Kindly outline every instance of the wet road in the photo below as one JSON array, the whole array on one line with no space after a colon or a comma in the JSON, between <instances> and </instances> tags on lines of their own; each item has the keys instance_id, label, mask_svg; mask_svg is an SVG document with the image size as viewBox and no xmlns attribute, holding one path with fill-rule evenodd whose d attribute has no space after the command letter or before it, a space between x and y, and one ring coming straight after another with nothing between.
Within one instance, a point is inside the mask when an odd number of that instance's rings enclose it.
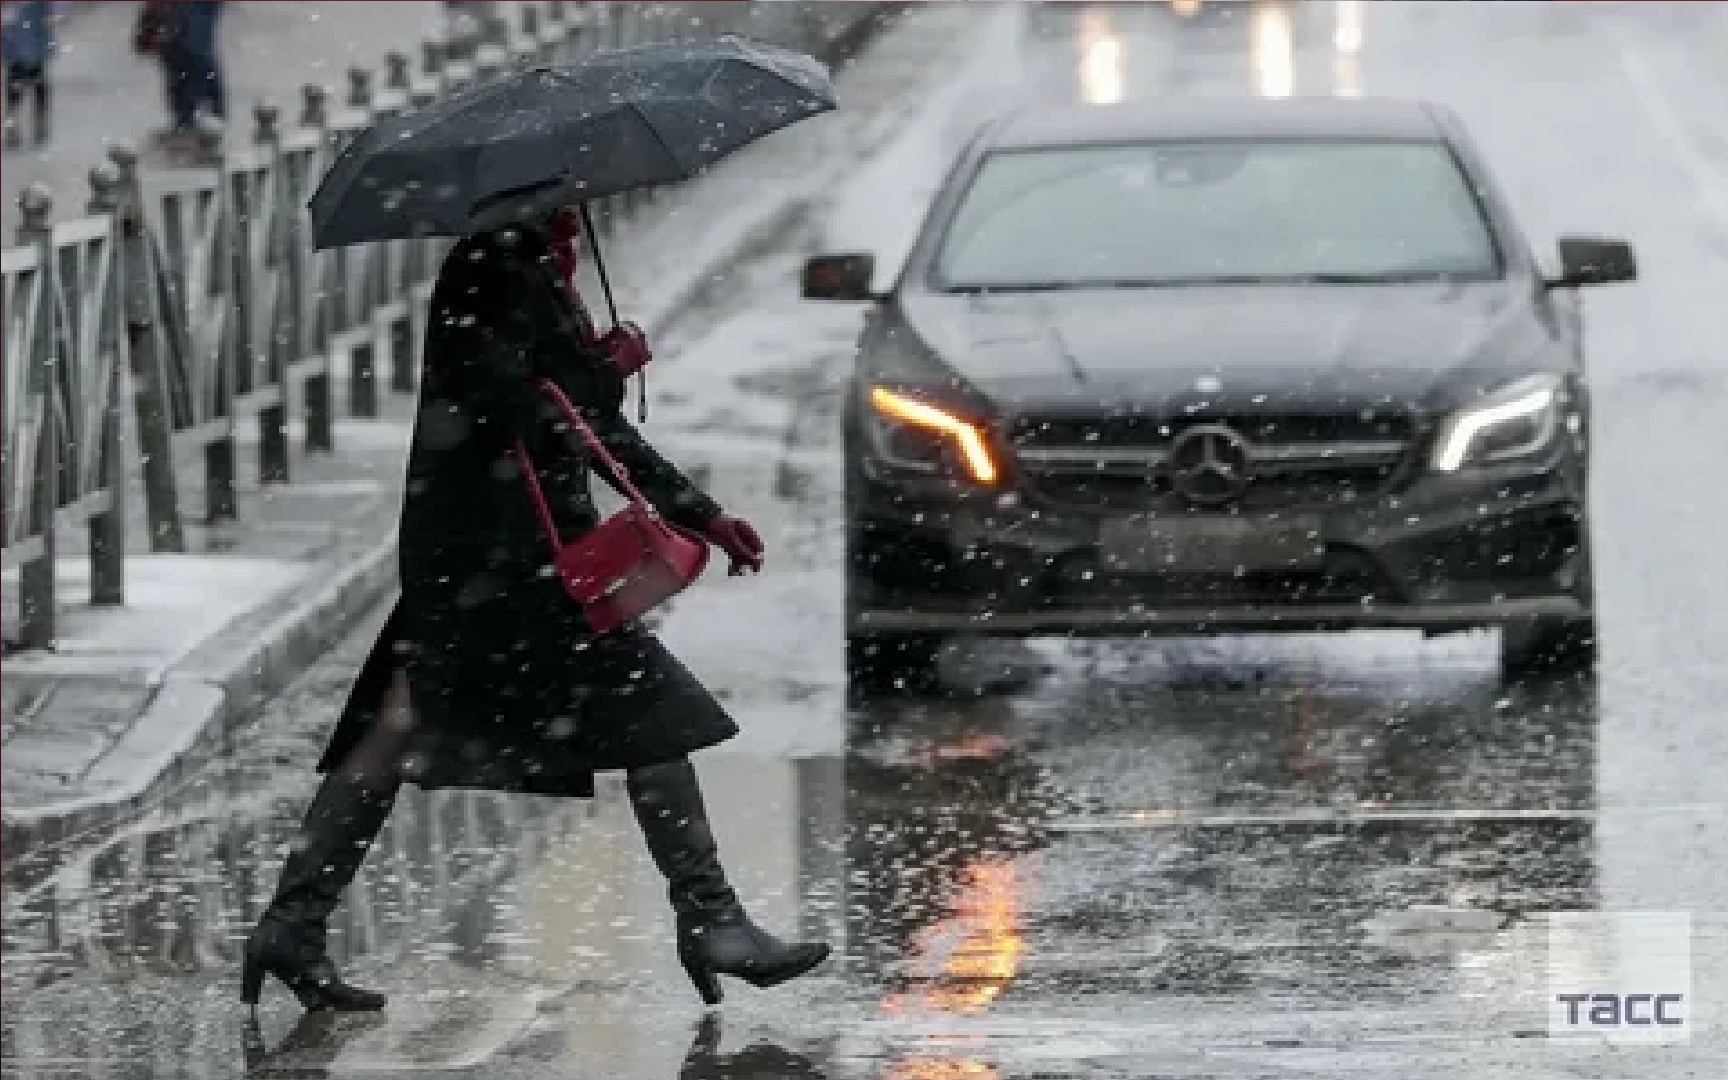
<instances>
[{"instance_id":1,"label":"wet road","mask_svg":"<svg viewBox=\"0 0 1728 1080\"><path fill-rule=\"evenodd\" d=\"M734 990L718 1025L705 1026L668 948L670 917L617 789L572 806L471 794L408 795L342 915L339 941L353 968L398 995L384 1021L301 1022L280 995L250 1035L233 1000L236 949L309 788L304 771L366 643L362 633L272 707L231 759L117 842L87 853L45 886L7 896L3 1072L12 1078L220 1076L406 1074L514 1077L1328 1077L1713 1078L1728 1074L1721 1003L1728 1002L1728 825L1720 779L1727 769L1728 573L1719 552L1728 512L1709 486L1728 456L1728 21L1693 5L1383 4L1306 3L1211 11L1190 22L1139 4L1025 9L959 78L1093 100L1175 94L1363 94L1434 97L1461 110L1543 249L1562 230L1627 236L1639 246L1644 282L1587 299L1596 418L1594 520L1603 657L1599 679L1501 687L1489 636L1426 641L1403 635L1034 646L956 652L952 696L845 711L840 687L834 398L858 312L801 306L790 294L804 251L888 235L886 186L870 176L735 275L675 335L651 431L681 460L707 463L722 500L759 520L780 562L760 581L707 583L669 615L664 636L738 710L746 736L700 761L729 864L763 922L843 938L845 955L821 976L770 995ZM1617 943L1556 917L1578 910L1690 912L1692 1032L1688 1046L1617 1046L1546 1038L1549 974L1599 963ZM959 91L881 163L884 178L930 168L917 144L950 138L981 95ZM991 692L986 675L1045 666L1031 688Z\"/></svg>"}]
</instances>

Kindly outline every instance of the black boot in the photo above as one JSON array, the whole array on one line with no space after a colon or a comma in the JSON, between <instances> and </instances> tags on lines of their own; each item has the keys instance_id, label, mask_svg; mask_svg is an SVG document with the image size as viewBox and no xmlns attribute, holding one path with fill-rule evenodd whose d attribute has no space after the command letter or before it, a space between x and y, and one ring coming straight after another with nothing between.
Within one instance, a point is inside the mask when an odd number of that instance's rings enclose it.
<instances>
[{"instance_id":1,"label":"black boot","mask_svg":"<svg viewBox=\"0 0 1728 1080\"><path fill-rule=\"evenodd\" d=\"M824 943L784 943L752 922L727 881L710 827L696 772L687 758L674 762L628 771L628 787L632 804L653 860L669 882L671 901L677 917L677 944L680 961L706 1004L716 1005L723 999L718 975L732 975L760 988L774 986L809 972L829 957L830 947Z\"/></svg>"},{"instance_id":2,"label":"black boot","mask_svg":"<svg viewBox=\"0 0 1728 1080\"><path fill-rule=\"evenodd\" d=\"M369 787L334 773L327 775L308 810L295 845L284 864L276 894L246 943L242 977L242 1003L256 1006L266 973L278 977L306 1008L354 1012L382 1010L385 996L344 983L326 951L326 923L391 810L397 786Z\"/></svg>"}]
</instances>

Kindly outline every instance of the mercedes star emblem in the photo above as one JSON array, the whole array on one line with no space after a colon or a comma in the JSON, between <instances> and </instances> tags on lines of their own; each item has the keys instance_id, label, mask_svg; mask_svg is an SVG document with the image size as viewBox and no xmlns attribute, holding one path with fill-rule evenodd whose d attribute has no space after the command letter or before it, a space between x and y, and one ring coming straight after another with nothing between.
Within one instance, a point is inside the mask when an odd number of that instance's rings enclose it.
<instances>
[{"instance_id":1,"label":"mercedes star emblem","mask_svg":"<svg viewBox=\"0 0 1728 1080\"><path fill-rule=\"evenodd\" d=\"M1176 492L1195 504L1213 506L1231 502L1245 493L1250 482L1250 455L1246 440L1232 429L1219 425L1201 425L1184 430L1172 443L1169 460L1173 486Z\"/></svg>"}]
</instances>

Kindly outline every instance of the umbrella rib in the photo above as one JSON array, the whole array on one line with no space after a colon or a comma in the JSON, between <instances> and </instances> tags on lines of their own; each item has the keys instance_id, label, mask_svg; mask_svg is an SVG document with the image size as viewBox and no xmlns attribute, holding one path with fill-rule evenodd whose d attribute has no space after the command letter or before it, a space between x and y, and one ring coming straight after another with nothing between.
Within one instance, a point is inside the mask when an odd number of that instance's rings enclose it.
<instances>
[{"instance_id":1,"label":"umbrella rib","mask_svg":"<svg viewBox=\"0 0 1728 1080\"><path fill-rule=\"evenodd\" d=\"M641 108L639 102L631 101L629 107L638 117L644 127L652 136L676 169L683 169L683 165L680 159Z\"/></svg>"}]
</instances>

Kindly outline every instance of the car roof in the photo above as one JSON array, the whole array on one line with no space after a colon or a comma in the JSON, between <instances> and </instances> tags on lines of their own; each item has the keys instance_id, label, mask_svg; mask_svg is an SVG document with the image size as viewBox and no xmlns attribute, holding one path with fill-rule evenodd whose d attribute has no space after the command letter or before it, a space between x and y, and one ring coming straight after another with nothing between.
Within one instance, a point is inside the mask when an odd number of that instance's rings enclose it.
<instances>
[{"instance_id":1,"label":"car roof","mask_svg":"<svg viewBox=\"0 0 1728 1080\"><path fill-rule=\"evenodd\" d=\"M1242 138L1292 138L1441 139L1446 136L1437 107L1422 102L1386 99L1271 99L1245 98L1160 100L1098 106L1027 107L1002 117L983 138L984 149L1029 149L1174 139Z\"/></svg>"}]
</instances>

